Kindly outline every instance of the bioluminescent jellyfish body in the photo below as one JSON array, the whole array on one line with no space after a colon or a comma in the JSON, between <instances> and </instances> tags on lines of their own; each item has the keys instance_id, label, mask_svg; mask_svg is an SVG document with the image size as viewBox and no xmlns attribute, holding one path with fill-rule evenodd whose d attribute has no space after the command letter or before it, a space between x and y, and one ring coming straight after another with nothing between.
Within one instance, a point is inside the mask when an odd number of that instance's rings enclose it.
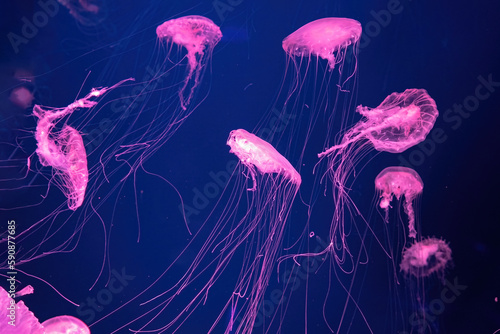
<instances>
[{"instance_id":1,"label":"bioluminescent jellyfish body","mask_svg":"<svg viewBox=\"0 0 500 334\"><path fill-rule=\"evenodd\" d=\"M94 89L85 97L76 101L64 108L45 108L36 104L33 109L33 113L38 119L35 135L38 147L36 152L42 165L46 167L50 166L54 169L56 177L61 178L62 180L59 188L63 191L68 199L68 207L73 211L82 205L84 198L88 180L87 157L81 135L78 131L68 125L64 125L63 129L58 133L54 133L53 130L57 122L62 118L72 113L77 109L82 108L91 108L98 103L91 98L98 97L105 93L109 88L103 88L98 90Z\"/></svg>"},{"instance_id":2,"label":"bioluminescent jellyfish body","mask_svg":"<svg viewBox=\"0 0 500 334\"><path fill-rule=\"evenodd\" d=\"M409 247L404 250L400 266L401 271L408 275L412 275L418 278L427 277L435 273L442 277L445 269L448 266L452 259L452 252L448 244L444 240L435 238L427 238L420 241L416 241Z\"/></svg>"},{"instance_id":3,"label":"bioluminescent jellyfish body","mask_svg":"<svg viewBox=\"0 0 500 334\"><path fill-rule=\"evenodd\" d=\"M79 319L72 316L64 315L51 318L45 321L41 324L44 329L46 334L91 334L90 330L84 322Z\"/></svg>"},{"instance_id":4,"label":"bioluminescent jellyfish body","mask_svg":"<svg viewBox=\"0 0 500 334\"><path fill-rule=\"evenodd\" d=\"M179 275L171 270L185 256L194 251L197 255L191 260L188 268L169 289L146 302L143 306L164 300L145 313L155 315L137 330L140 331L173 332L188 325L187 318L200 320L198 326L205 320L211 319L201 331L209 333L229 332L250 333L263 300L265 292L279 256L287 220L291 210L291 205L301 184L301 177L293 167L273 146L245 130L239 129L231 132L227 141L231 152L237 156L243 173L234 173L219 203L227 202L224 208L216 207L212 213L212 218L216 213L220 217L213 222L210 216L181 254L167 269L153 285L158 285L163 280ZM141 317L126 326L140 321ZM201 245L198 249L194 250L195 245ZM214 318L209 318L206 314L211 314ZM198 319L195 315L204 315ZM246 200L246 209L243 205Z\"/></svg>"},{"instance_id":5,"label":"bioluminescent jellyfish body","mask_svg":"<svg viewBox=\"0 0 500 334\"><path fill-rule=\"evenodd\" d=\"M72 316L59 316L46 320L41 325L37 318L22 301L16 301L7 291L0 287L0 332L3 334L91 334L90 330L87 325L79 319ZM33 287L28 286L15 295L15 299L26 294L33 293Z\"/></svg>"},{"instance_id":6,"label":"bioluminescent jellyfish body","mask_svg":"<svg viewBox=\"0 0 500 334\"><path fill-rule=\"evenodd\" d=\"M413 207L413 202L417 196L421 195L423 188L423 182L417 172L410 168L399 166L386 168L378 174L375 180L375 188L381 193L380 208L384 209L386 214L386 220L388 220L389 207L393 197L399 200L404 196L404 210L408 217L409 221L409 235L411 238L415 238L417 234L415 227L415 213Z\"/></svg>"},{"instance_id":7,"label":"bioluminescent jellyfish body","mask_svg":"<svg viewBox=\"0 0 500 334\"><path fill-rule=\"evenodd\" d=\"M188 73L179 92L180 99L182 108L185 109L190 103L194 93L194 89L199 85L200 78L204 64L205 53L211 54L213 49L223 36L219 27L213 23L210 19L201 16L193 15L170 20L165 22L156 28L157 37L161 40L165 40L170 43L174 43L181 47L183 47L187 50L188 68ZM192 82L188 93L185 97L185 90L192 79Z\"/></svg>"},{"instance_id":8,"label":"bioluminescent jellyfish body","mask_svg":"<svg viewBox=\"0 0 500 334\"><path fill-rule=\"evenodd\" d=\"M303 26L296 31L285 38L282 44L283 48L288 55L298 57L309 57L313 55L328 61L329 69L333 70L336 65L344 61L345 54L347 47L358 42L361 35L362 29L361 24L356 20L345 18L330 17L316 20Z\"/></svg>"},{"instance_id":9,"label":"bioluminescent jellyfish body","mask_svg":"<svg viewBox=\"0 0 500 334\"><path fill-rule=\"evenodd\" d=\"M435 102L424 89L408 89L401 93L393 93L386 98L378 107L374 108L365 107L361 105L357 107L356 111L365 117L344 135L341 143L330 148L319 154L319 157L323 157L335 151L344 149L349 145L361 140L366 139L370 141L376 150L392 153L400 153L413 146L423 141L432 128L438 115L438 111Z\"/></svg>"}]
</instances>

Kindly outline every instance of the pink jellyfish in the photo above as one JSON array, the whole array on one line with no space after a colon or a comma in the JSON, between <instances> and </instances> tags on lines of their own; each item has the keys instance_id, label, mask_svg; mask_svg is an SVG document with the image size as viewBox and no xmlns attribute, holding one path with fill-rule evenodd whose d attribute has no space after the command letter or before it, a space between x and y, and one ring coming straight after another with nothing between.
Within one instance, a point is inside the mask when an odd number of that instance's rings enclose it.
<instances>
[{"instance_id":1,"label":"pink jellyfish","mask_svg":"<svg viewBox=\"0 0 500 334\"><path fill-rule=\"evenodd\" d=\"M72 316L64 315L51 318L43 322L42 325L44 328L46 334L90 334L90 330L84 322L79 319Z\"/></svg>"},{"instance_id":2,"label":"pink jellyfish","mask_svg":"<svg viewBox=\"0 0 500 334\"><path fill-rule=\"evenodd\" d=\"M412 203L414 199L422 193L423 187L423 182L417 172L410 168L398 166L396 167L387 167L376 176L375 183L376 189L381 192L380 207L385 210L387 221L388 212L393 196L400 200L403 194L405 198L404 205L404 210L408 217L409 221L409 235L411 238L415 238L417 233L415 227L415 215Z\"/></svg>"},{"instance_id":3,"label":"pink jellyfish","mask_svg":"<svg viewBox=\"0 0 500 334\"><path fill-rule=\"evenodd\" d=\"M340 150L353 143L363 139L367 139L372 143L376 150L394 153L400 153L413 146L423 141L432 128L438 115L438 111L435 102L424 89L408 89L401 93L393 93L387 97L378 107L374 108L365 107L360 105L355 110L365 117L344 135L341 143L330 148L319 154L319 158L328 155L335 151Z\"/></svg>"},{"instance_id":4,"label":"pink jellyfish","mask_svg":"<svg viewBox=\"0 0 500 334\"><path fill-rule=\"evenodd\" d=\"M285 51L288 55L301 57L314 55L328 61L329 69L333 70L336 64L343 62L347 47L358 42L361 35L362 29L361 25L358 21L347 18L341 18L331 17L316 20L303 26L285 38L282 44Z\"/></svg>"},{"instance_id":5,"label":"pink jellyfish","mask_svg":"<svg viewBox=\"0 0 500 334\"><path fill-rule=\"evenodd\" d=\"M211 214L220 216L214 223L209 217L179 256L154 283L143 292L149 289L161 279L167 279L178 275L170 269L181 265L184 257L190 258L189 267L182 275L167 291L151 299L142 305L151 303L155 300L164 299L142 316L153 313L155 315L137 331L174 332L183 326L189 326L187 317L197 317L197 331L207 333L251 333L275 265L281 251L286 223L291 210L292 203L301 184L301 176L293 167L273 146L246 130L240 129L231 132L227 141L231 152L237 156L244 174L234 173L218 203L226 203L224 208L217 206ZM205 328L201 329L201 319L211 319ZM142 318L141 316L115 331L119 331ZM155 320L162 321L161 327L151 327ZM196 253L194 259L188 255ZM246 210L242 205L246 201Z\"/></svg>"},{"instance_id":6,"label":"pink jellyfish","mask_svg":"<svg viewBox=\"0 0 500 334\"><path fill-rule=\"evenodd\" d=\"M443 240L435 238L428 238L420 241L416 241L409 247L404 250L402 260L400 265L401 271L407 274L410 274L418 278L427 277L434 273L441 273L441 277L445 269L451 261L452 256L452 252L447 243Z\"/></svg>"},{"instance_id":7,"label":"pink jellyfish","mask_svg":"<svg viewBox=\"0 0 500 334\"><path fill-rule=\"evenodd\" d=\"M187 49L188 69L188 73L179 92L181 106L184 110L189 104L194 93L194 89L198 86L200 78L204 65L205 53L211 54L213 49L223 36L219 27L206 17L192 15L170 20L165 22L157 27L156 31L158 38L183 47ZM192 80L190 91L185 98L184 92L191 80Z\"/></svg>"},{"instance_id":8,"label":"pink jellyfish","mask_svg":"<svg viewBox=\"0 0 500 334\"><path fill-rule=\"evenodd\" d=\"M102 96L105 92L120 84L120 83L110 88L94 89L86 96L72 103L68 106L64 108L45 108L39 105L34 105L33 112L38 119L35 135L38 147L36 151L40 161L43 166L50 166L54 169L56 178L62 178L62 183L58 186L66 195L68 199L68 207L73 211L82 205L84 198L88 180L87 158L81 135L78 131L68 125L64 125L62 130L58 133L54 133L53 130L58 120L72 113L77 109L82 108L90 108L98 103L90 99Z\"/></svg>"},{"instance_id":9,"label":"pink jellyfish","mask_svg":"<svg viewBox=\"0 0 500 334\"><path fill-rule=\"evenodd\" d=\"M0 333L5 334L19 334L23 333L38 334L90 334L90 330L87 325L77 318L70 316L58 316L47 320L40 324L37 318L22 301L16 301L13 297L14 294L10 294L0 286ZM28 294L33 293L33 288L28 286L15 294L15 298Z\"/></svg>"}]
</instances>

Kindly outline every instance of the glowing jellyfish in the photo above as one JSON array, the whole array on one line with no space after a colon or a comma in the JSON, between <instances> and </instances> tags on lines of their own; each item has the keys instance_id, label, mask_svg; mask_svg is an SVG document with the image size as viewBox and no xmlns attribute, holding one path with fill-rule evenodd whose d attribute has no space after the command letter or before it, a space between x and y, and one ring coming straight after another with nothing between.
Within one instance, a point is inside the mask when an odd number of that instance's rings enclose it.
<instances>
[{"instance_id":1,"label":"glowing jellyfish","mask_svg":"<svg viewBox=\"0 0 500 334\"><path fill-rule=\"evenodd\" d=\"M71 316L59 316L46 320L41 325L36 317L22 301L15 301L14 294L10 294L0 286L0 332L3 334L90 334L90 329L80 320ZM27 286L18 293L15 294L15 299L26 294L33 293L33 287Z\"/></svg>"},{"instance_id":2,"label":"glowing jellyfish","mask_svg":"<svg viewBox=\"0 0 500 334\"><path fill-rule=\"evenodd\" d=\"M276 151L273 146L245 130L239 129L231 132L227 141L231 151L239 158L241 168L245 170L245 174L234 174L219 203L227 203L225 208L213 209L221 214L214 224L209 218L179 256L158 279L179 275L171 270L186 253L192 252L195 245L201 245L185 273L171 288L142 305L150 305L156 300L164 300L143 315L154 314L138 331L175 331L184 326L189 326L187 318L199 315L199 319L209 319L207 314L215 315L205 329L200 330L201 321L196 321L198 330L207 333L231 332L246 333L251 332L277 259L281 251L281 246L287 220L291 210L291 205L301 184L301 177L288 161ZM118 332L131 324L139 321L141 317L114 331ZM246 198L247 204L246 210L242 205ZM227 190L234 183L235 188ZM157 327L153 327L152 323L158 323Z\"/></svg>"},{"instance_id":3,"label":"glowing jellyfish","mask_svg":"<svg viewBox=\"0 0 500 334\"><path fill-rule=\"evenodd\" d=\"M43 322L42 325L44 328L46 334L90 334L90 330L84 322L77 318L70 316L64 315L51 318Z\"/></svg>"},{"instance_id":4,"label":"glowing jellyfish","mask_svg":"<svg viewBox=\"0 0 500 334\"><path fill-rule=\"evenodd\" d=\"M372 143L376 150L394 153L400 153L413 146L423 141L432 128L438 115L438 111L435 102L424 89L408 89L401 93L393 93L386 98L378 107L374 108L365 107L360 105L355 110L365 117L344 135L341 143L330 148L319 154L319 157L323 157L337 150L345 149L347 146L363 139L367 139Z\"/></svg>"},{"instance_id":5,"label":"glowing jellyfish","mask_svg":"<svg viewBox=\"0 0 500 334\"><path fill-rule=\"evenodd\" d=\"M428 238L420 241L416 241L409 247L404 250L400 266L402 272L406 274L410 274L418 278L427 277L435 273L443 275L445 269L451 261L452 257L452 252L447 243L443 240L435 238Z\"/></svg>"},{"instance_id":6,"label":"glowing jellyfish","mask_svg":"<svg viewBox=\"0 0 500 334\"><path fill-rule=\"evenodd\" d=\"M170 20L165 22L156 28L156 32L159 39L182 46L187 50L188 68L188 73L179 92L180 99L182 108L185 109L190 103L194 93L194 89L198 86L200 78L204 65L205 53L211 54L213 49L223 36L219 27L213 23L210 19L201 16L193 15ZM184 92L191 80L192 80L190 91L185 98Z\"/></svg>"},{"instance_id":7,"label":"glowing jellyfish","mask_svg":"<svg viewBox=\"0 0 500 334\"><path fill-rule=\"evenodd\" d=\"M328 61L329 69L333 70L336 64L343 62L347 47L358 42L361 35L362 29L361 24L356 20L345 18L330 17L316 20L307 24L288 36L283 41L283 48L288 55L300 57L308 57L314 55Z\"/></svg>"},{"instance_id":8,"label":"glowing jellyfish","mask_svg":"<svg viewBox=\"0 0 500 334\"><path fill-rule=\"evenodd\" d=\"M393 196L395 196L399 201L404 194L405 199L403 206L409 220L409 235L411 238L415 238L417 233L415 227L415 215L412 203L416 197L422 193L423 187L423 182L417 172L407 167L398 166L396 167L390 167L386 168L378 174L375 180L375 186L377 190L381 192L380 207L386 211L386 221L388 216L388 212Z\"/></svg>"},{"instance_id":9,"label":"glowing jellyfish","mask_svg":"<svg viewBox=\"0 0 500 334\"><path fill-rule=\"evenodd\" d=\"M99 97L109 89L103 88L99 90L94 89L85 97L74 102L65 108L44 108L38 105L34 105L33 112L38 119L35 135L38 147L36 151L40 161L43 166L49 166L53 168L57 177L62 179L62 184L59 188L65 193L68 200L68 207L73 211L80 207L83 202L88 179L87 158L82 138L79 132L70 126L64 125L63 129L58 133L53 133L53 130L58 120L70 114L75 110L81 108L91 108L97 103L90 98Z\"/></svg>"}]
</instances>

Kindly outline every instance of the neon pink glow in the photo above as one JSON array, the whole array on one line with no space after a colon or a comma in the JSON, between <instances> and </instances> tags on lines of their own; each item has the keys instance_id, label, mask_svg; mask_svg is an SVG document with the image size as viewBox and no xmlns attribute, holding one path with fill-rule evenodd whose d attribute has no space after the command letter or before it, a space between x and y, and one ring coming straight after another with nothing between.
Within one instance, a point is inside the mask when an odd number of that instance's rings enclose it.
<instances>
[{"instance_id":1,"label":"neon pink glow","mask_svg":"<svg viewBox=\"0 0 500 334\"><path fill-rule=\"evenodd\" d=\"M210 19L201 16L193 15L170 20L163 23L156 28L157 37L162 40L165 39L170 42L186 48L188 61L188 74L184 81L184 85L179 92L180 101L183 109L189 104L194 93L194 88L199 85L200 76L203 65L201 61L206 51L211 53L216 44L221 40L222 34L219 27L213 23ZM184 98L184 91L192 77L194 72L194 82L191 87L189 95Z\"/></svg>"},{"instance_id":2,"label":"neon pink glow","mask_svg":"<svg viewBox=\"0 0 500 334\"><path fill-rule=\"evenodd\" d=\"M404 250L402 260L400 266L401 270L407 274L411 274L416 277L427 277L434 273L442 273L452 258L452 253L447 243L443 240L435 238L430 238L417 242L416 242L408 248Z\"/></svg>"},{"instance_id":3,"label":"neon pink glow","mask_svg":"<svg viewBox=\"0 0 500 334\"><path fill-rule=\"evenodd\" d=\"M58 316L47 320L42 323L46 334L90 334L90 330L85 323L77 318L70 316L65 315L61 316Z\"/></svg>"},{"instance_id":4,"label":"neon pink glow","mask_svg":"<svg viewBox=\"0 0 500 334\"><path fill-rule=\"evenodd\" d=\"M293 167L272 145L256 136L242 129L231 131L227 143L231 148L230 152L235 154L239 159L249 170L252 176L254 183L253 190L255 190L256 183L255 180L255 167L261 174L266 174L275 173L281 175L290 180L295 184L300 185L301 181L301 177Z\"/></svg>"},{"instance_id":5,"label":"neon pink glow","mask_svg":"<svg viewBox=\"0 0 500 334\"><path fill-rule=\"evenodd\" d=\"M21 333L40 334L45 334L44 330L35 316L22 301L15 301L9 293L0 286L0 333L5 334L17 334Z\"/></svg>"},{"instance_id":6,"label":"neon pink glow","mask_svg":"<svg viewBox=\"0 0 500 334\"><path fill-rule=\"evenodd\" d=\"M282 43L282 47L288 55L301 57L314 55L328 61L329 66L331 70L345 58L341 51L346 49L351 44L357 43L361 35L362 29L361 24L356 20L345 18L333 18L328 18L318 19L303 26L285 38Z\"/></svg>"},{"instance_id":7,"label":"neon pink glow","mask_svg":"<svg viewBox=\"0 0 500 334\"><path fill-rule=\"evenodd\" d=\"M344 135L342 143L334 146L319 154L319 158L329 154L332 152L343 148L350 144L363 139L368 139L374 146L376 150L393 153L400 153L413 146L423 141L432 128L438 115L438 111L435 102L424 89L408 89L401 93L393 93L386 98L378 107L374 108L365 107L360 105L355 110L365 117Z\"/></svg>"},{"instance_id":8,"label":"neon pink glow","mask_svg":"<svg viewBox=\"0 0 500 334\"><path fill-rule=\"evenodd\" d=\"M405 167L398 166L396 167L388 167L378 174L375 180L375 186L381 193L380 207L385 210L387 215L393 196L400 200L403 194L405 198L404 209L409 219L409 236L415 238L417 233L415 229L415 216L412 204L412 202L416 197L422 193L423 187L423 183L419 175L412 169Z\"/></svg>"},{"instance_id":9,"label":"neon pink glow","mask_svg":"<svg viewBox=\"0 0 500 334\"><path fill-rule=\"evenodd\" d=\"M33 109L33 113L38 119L35 135L37 142L37 148L36 152L42 165L46 167L51 166L55 171L56 177L61 179L62 185L58 185L62 192L63 191L68 199L68 207L73 211L82 205L88 181L87 157L80 132L65 124L59 133L54 133L53 130L57 122L62 118L72 113L77 109L82 108L91 108L98 103L91 98L99 97L109 90L121 84L124 80L113 86L108 88L94 89L83 98L76 101L64 108L49 108L35 105Z\"/></svg>"}]
</instances>

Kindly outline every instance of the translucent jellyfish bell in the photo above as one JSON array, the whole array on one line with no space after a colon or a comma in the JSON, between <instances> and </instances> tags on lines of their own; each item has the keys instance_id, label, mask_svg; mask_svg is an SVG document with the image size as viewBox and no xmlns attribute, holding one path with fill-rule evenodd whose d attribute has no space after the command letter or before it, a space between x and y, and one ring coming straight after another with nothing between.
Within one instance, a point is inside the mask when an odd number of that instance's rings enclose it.
<instances>
[{"instance_id":1,"label":"translucent jellyfish bell","mask_svg":"<svg viewBox=\"0 0 500 334\"><path fill-rule=\"evenodd\" d=\"M362 29L361 25L358 21L347 18L338 18L332 17L315 20L303 26L285 38L282 43L283 48L288 55L301 57L314 55L328 61L330 70L343 60L344 55L343 51L350 45L358 42L361 35Z\"/></svg>"},{"instance_id":2,"label":"translucent jellyfish bell","mask_svg":"<svg viewBox=\"0 0 500 334\"><path fill-rule=\"evenodd\" d=\"M345 134L341 143L330 148L319 154L318 156L322 157L362 139L368 139L374 146L376 150L394 153L400 153L413 146L423 141L432 128L438 115L437 107L435 102L424 89L408 89L401 93L393 93L387 97L378 107L374 108L365 107L360 105L356 110L365 117Z\"/></svg>"},{"instance_id":3,"label":"translucent jellyfish bell","mask_svg":"<svg viewBox=\"0 0 500 334\"><path fill-rule=\"evenodd\" d=\"M443 273L445 268L451 260L452 251L446 242L443 240L435 238L429 238L416 242L404 250L402 260L400 265L401 271L407 274L410 274L418 278L429 276L434 273Z\"/></svg>"},{"instance_id":4,"label":"translucent jellyfish bell","mask_svg":"<svg viewBox=\"0 0 500 334\"><path fill-rule=\"evenodd\" d=\"M389 207L394 195L399 201L403 194L405 198L404 205L405 212L408 216L409 220L409 236L415 238L417 233L415 227L415 216L412 203L415 198L422 193L423 187L423 183L419 175L412 169L405 167L398 166L385 168L382 172L379 173L375 180L375 186L381 193L380 207L385 210L387 218Z\"/></svg>"},{"instance_id":5,"label":"translucent jellyfish bell","mask_svg":"<svg viewBox=\"0 0 500 334\"><path fill-rule=\"evenodd\" d=\"M207 18L202 16L192 15L170 20L165 22L156 28L157 35L160 40L164 39L183 47L187 50L188 66L188 74L184 80L184 84L179 93L182 108L185 109L190 102L194 92L194 88L198 86L203 65L203 57L206 51L211 53L216 44L221 40L222 34L220 29L214 22ZM184 92L193 75L194 73L194 81L187 97L184 97Z\"/></svg>"}]
</instances>

